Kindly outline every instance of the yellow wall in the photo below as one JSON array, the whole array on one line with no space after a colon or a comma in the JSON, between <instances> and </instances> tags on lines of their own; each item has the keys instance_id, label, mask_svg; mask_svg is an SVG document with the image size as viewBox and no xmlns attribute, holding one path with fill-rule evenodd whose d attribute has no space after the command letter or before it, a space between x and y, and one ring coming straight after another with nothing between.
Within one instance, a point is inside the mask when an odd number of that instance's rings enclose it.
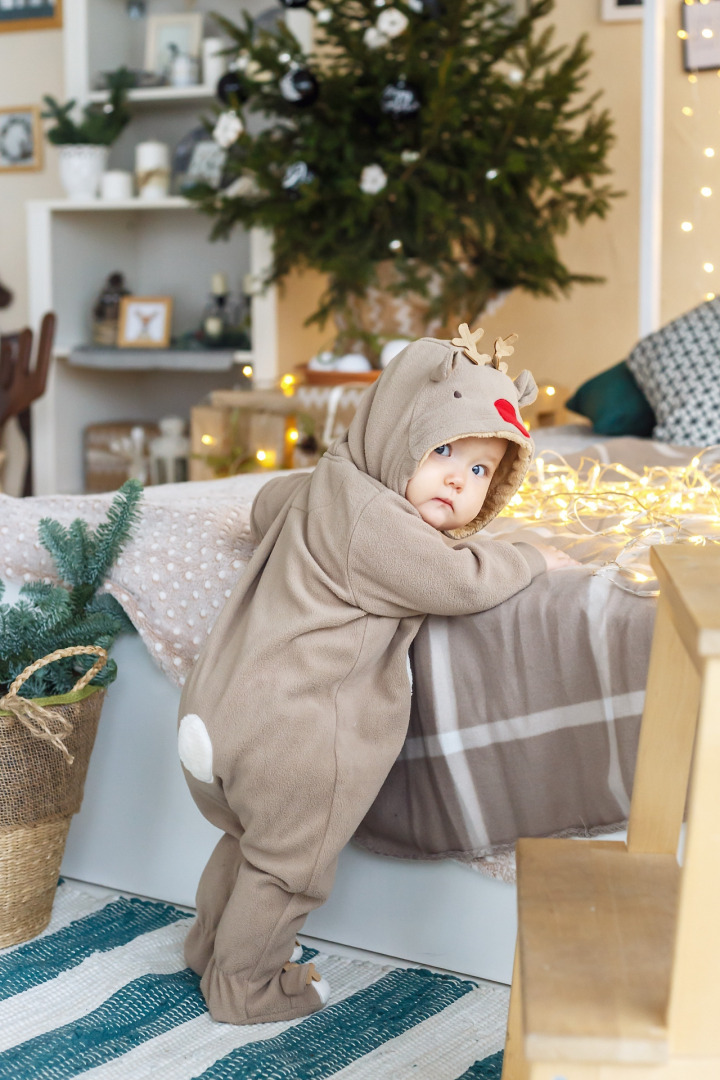
<instances>
[{"instance_id":1,"label":"yellow wall","mask_svg":"<svg viewBox=\"0 0 720 1080\"><path fill-rule=\"evenodd\" d=\"M56 152L46 141L43 147L44 167L39 171L11 173L0 171L0 279L15 295L13 306L0 312L0 330L16 329L27 321L27 268L24 202L29 199L53 198L61 194L55 159ZM63 100L62 30L36 30L19 32L0 32L0 108L40 104L43 93L49 93Z\"/></svg>"},{"instance_id":2,"label":"yellow wall","mask_svg":"<svg viewBox=\"0 0 720 1080\"><path fill-rule=\"evenodd\" d=\"M533 369L539 380L551 379L571 387L622 358L637 339L641 88L641 23L633 22L604 23L599 20L600 0L557 0L553 17L559 41L573 42L580 33L588 33L592 56L588 90L602 89L602 102L614 115L617 141L611 155L614 185L628 194L616 202L608 218L572 229L559 246L571 270L603 275L607 280L602 286L576 286L567 299L536 299L516 292L485 324L488 334L520 332L517 361ZM720 82L715 72L701 73L692 85L682 69L678 29L679 3L667 0L665 199L662 314L665 321L700 302L708 290L720 292L720 217L716 209L720 195ZM42 173L0 174L0 276L17 294L14 306L0 314L0 329L19 325L27 316L24 200L60 194L53 148L45 144L46 165ZM0 33L0 106L38 102L45 91L63 97L61 31ZM313 309L321 284L313 274L290 278L280 298L280 335L283 370L305 360L328 340L328 333L302 327L305 316ZM704 184L714 187L715 197L706 200L698 192ZM704 146L716 146L717 156L710 160L702 155ZM692 220L696 228L690 233L681 232L680 221ZM701 266L708 261L718 264L718 270L708 275ZM682 115L682 106L694 108L692 117Z\"/></svg>"}]
</instances>

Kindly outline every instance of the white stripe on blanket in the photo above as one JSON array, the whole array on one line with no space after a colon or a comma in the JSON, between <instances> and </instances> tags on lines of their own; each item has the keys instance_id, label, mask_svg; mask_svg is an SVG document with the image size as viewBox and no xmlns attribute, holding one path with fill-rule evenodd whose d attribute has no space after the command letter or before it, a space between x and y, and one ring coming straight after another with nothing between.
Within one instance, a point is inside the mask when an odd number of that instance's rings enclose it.
<instances>
[{"instance_id":1,"label":"white stripe on blanket","mask_svg":"<svg viewBox=\"0 0 720 1080\"><path fill-rule=\"evenodd\" d=\"M428 633L436 723L439 734L429 741L448 739L452 741L465 733L458 730L458 712L453 677L447 620L432 620L429 625ZM489 836L478 797L477 788L467 760L463 755L453 754L447 760L448 769L457 793L457 801L461 809L465 825L472 847L480 849L489 845ZM424 738L410 741L421 743L424 751L418 756L427 756L429 752Z\"/></svg>"},{"instance_id":2,"label":"white stripe on blanket","mask_svg":"<svg viewBox=\"0 0 720 1080\"><path fill-rule=\"evenodd\" d=\"M588 619L593 628L593 633L590 637L590 644L596 664L596 670L602 692L606 719L609 757L608 766L608 788L616 799L622 818L628 817L630 808L630 798L622 776L616 719L616 714L612 706L612 676L609 646L608 605L608 591L614 587L610 582L599 577L591 577L589 581L588 598Z\"/></svg>"},{"instance_id":3,"label":"white stripe on blanket","mask_svg":"<svg viewBox=\"0 0 720 1080\"><path fill-rule=\"evenodd\" d=\"M414 759L460 755L468 750L552 732L562 729L602 723L610 712L616 719L631 716L635 716L642 712L645 694L644 690L615 695L605 699L598 699L498 721L432 735L407 738L400 756L404 759Z\"/></svg>"}]
</instances>

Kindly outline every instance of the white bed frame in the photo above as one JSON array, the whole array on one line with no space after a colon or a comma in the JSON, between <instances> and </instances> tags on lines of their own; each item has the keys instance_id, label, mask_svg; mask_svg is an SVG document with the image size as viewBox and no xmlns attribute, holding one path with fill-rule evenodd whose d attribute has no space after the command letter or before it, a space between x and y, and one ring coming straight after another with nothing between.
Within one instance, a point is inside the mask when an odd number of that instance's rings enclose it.
<instances>
[{"instance_id":1,"label":"white bed frame","mask_svg":"<svg viewBox=\"0 0 720 1080\"><path fill-rule=\"evenodd\" d=\"M62 871L71 878L192 907L199 874L220 834L198 812L187 790L176 752L176 721L179 692L155 665L138 637L122 637L112 649L120 674L107 695L87 778L83 806L71 825ZM515 888L453 861L423 862L388 859L351 846L342 853L334 890L328 903L310 915L304 930L312 937L498 982L510 983L516 928Z\"/></svg>"}]
</instances>

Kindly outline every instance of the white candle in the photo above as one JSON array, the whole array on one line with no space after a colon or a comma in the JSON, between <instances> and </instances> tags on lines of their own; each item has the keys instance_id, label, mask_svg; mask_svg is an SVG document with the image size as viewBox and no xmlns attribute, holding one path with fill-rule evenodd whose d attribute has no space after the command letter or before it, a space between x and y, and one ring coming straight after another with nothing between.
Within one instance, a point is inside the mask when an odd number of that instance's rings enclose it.
<instances>
[{"instance_id":1,"label":"white candle","mask_svg":"<svg viewBox=\"0 0 720 1080\"><path fill-rule=\"evenodd\" d=\"M150 140L137 145L135 149L135 171L139 197L145 199L157 199L165 197L169 190L170 168L170 153L168 145L155 140Z\"/></svg>"}]
</instances>

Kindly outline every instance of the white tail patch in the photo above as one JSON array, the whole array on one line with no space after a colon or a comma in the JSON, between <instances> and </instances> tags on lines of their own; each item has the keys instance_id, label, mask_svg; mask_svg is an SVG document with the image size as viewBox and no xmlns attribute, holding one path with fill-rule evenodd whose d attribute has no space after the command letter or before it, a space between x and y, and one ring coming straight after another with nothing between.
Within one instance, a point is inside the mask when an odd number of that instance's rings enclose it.
<instances>
[{"instance_id":1,"label":"white tail patch","mask_svg":"<svg viewBox=\"0 0 720 1080\"><path fill-rule=\"evenodd\" d=\"M202 782L209 783L213 782L213 753L211 741L205 725L201 718L195 714L186 714L180 721L178 736L178 752L182 764L193 777Z\"/></svg>"}]
</instances>

